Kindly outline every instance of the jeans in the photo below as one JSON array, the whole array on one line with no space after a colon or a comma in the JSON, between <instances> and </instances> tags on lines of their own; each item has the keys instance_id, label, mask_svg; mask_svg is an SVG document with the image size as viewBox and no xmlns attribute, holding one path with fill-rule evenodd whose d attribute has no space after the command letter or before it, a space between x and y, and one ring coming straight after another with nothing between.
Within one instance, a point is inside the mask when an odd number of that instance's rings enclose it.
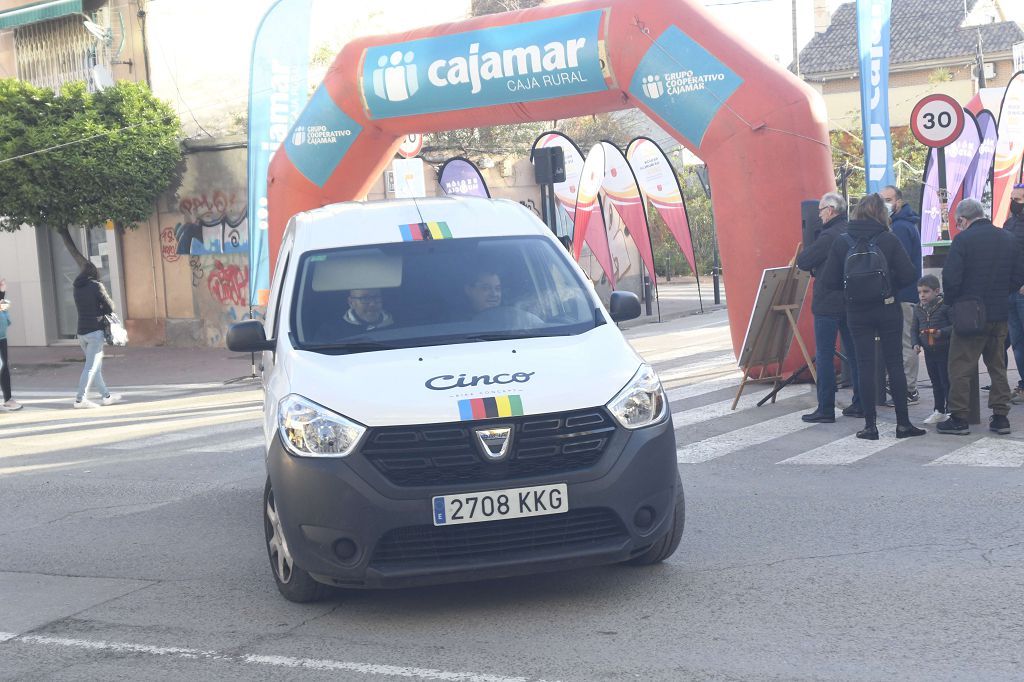
<instances>
[{"instance_id":1,"label":"jeans","mask_svg":"<svg viewBox=\"0 0 1024 682\"><path fill-rule=\"evenodd\" d=\"M1019 376L1018 387L1024 387L1024 296L1017 292L1009 294L1009 313L1008 324L1009 338L1013 348L1016 367Z\"/></svg>"},{"instance_id":2,"label":"jeans","mask_svg":"<svg viewBox=\"0 0 1024 682\"><path fill-rule=\"evenodd\" d=\"M948 411L957 418L966 421L969 415L970 385L971 378L977 370L979 356L983 359L991 381L988 404L994 414L1005 416L1009 413L1011 395L1008 383L1003 349L1003 345L1007 330L1007 321L996 321L987 323L983 334L968 336L960 335L954 330L950 344L949 355L949 366L950 388L948 402Z\"/></svg>"},{"instance_id":3,"label":"jeans","mask_svg":"<svg viewBox=\"0 0 1024 682\"><path fill-rule=\"evenodd\" d=\"M939 346L933 349L925 347L923 351L925 358L927 372L932 384L934 403L934 410L942 414L946 414L949 389L949 377L948 368L949 346Z\"/></svg>"},{"instance_id":4,"label":"jeans","mask_svg":"<svg viewBox=\"0 0 1024 682\"><path fill-rule=\"evenodd\" d=\"M78 340L85 354L85 365L82 372L75 401L82 401L87 395L91 385L95 382L95 388L103 398L110 395L102 376L103 349L105 342L104 331L98 330L83 335L79 335Z\"/></svg>"},{"instance_id":5,"label":"jeans","mask_svg":"<svg viewBox=\"0 0 1024 682\"><path fill-rule=\"evenodd\" d=\"M12 395L11 391L10 372L8 354L8 340L5 338L0 339L0 391L2 391L3 402L9 401Z\"/></svg>"},{"instance_id":6,"label":"jeans","mask_svg":"<svg viewBox=\"0 0 1024 682\"><path fill-rule=\"evenodd\" d=\"M903 356L903 366L908 393L915 393L917 389L917 381L919 370L919 355L913 347L916 343L912 338L912 328L914 317L915 303L900 302L900 306L902 310L903 318L902 348Z\"/></svg>"},{"instance_id":7,"label":"jeans","mask_svg":"<svg viewBox=\"0 0 1024 682\"><path fill-rule=\"evenodd\" d=\"M815 363L817 378L817 387L818 412L825 414L833 414L835 410L836 377L833 357L836 341L837 333L841 335L846 348L853 349L853 339L846 321L845 316L838 315L814 315ZM858 382L858 373L856 365L850 357L853 386L853 404L859 403Z\"/></svg>"},{"instance_id":8,"label":"jeans","mask_svg":"<svg viewBox=\"0 0 1024 682\"><path fill-rule=\"evenodd\" d=\"M900 306L894 303L875 306L867 310L849 311L848 322L855 346L859 381L859 395L868 397L860 402L867 423L875 424L876 412L875 397L877 393L875 363L875 337L879 336L886 368L890 376L890 385L898 424L903 425L909 424L906 379L903 370L902 339L903 316Z\"/></svg>"}]
</instances>

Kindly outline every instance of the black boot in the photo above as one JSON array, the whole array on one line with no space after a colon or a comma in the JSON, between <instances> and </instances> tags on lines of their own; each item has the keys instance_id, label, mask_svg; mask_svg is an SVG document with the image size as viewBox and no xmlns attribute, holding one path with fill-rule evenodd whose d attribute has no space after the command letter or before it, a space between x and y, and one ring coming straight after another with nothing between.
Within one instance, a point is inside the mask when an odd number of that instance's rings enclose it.
<instances>
[{"instance_id":1,"label":"black boot","mask_svg":"<svg viewBox=\"0 0 1024 682\"><path fill-rule=\"evenodd\" d=\"M908 421L907 423L897 425L896 432L896 438L899 439L925 435L926 430L916 427Z\"/></svg>"},{"instance_id":2,"label":"black boot","mask_svg":"<svg viewBox=\"0 0 1024 682\"><path fill-rule=\"evenodd\" d=\"M876 425L875 418L865 418L865 428L856 433L856 437L860 439L871 440L879 440L879 434Z\"/></svg>"}]
</instances>

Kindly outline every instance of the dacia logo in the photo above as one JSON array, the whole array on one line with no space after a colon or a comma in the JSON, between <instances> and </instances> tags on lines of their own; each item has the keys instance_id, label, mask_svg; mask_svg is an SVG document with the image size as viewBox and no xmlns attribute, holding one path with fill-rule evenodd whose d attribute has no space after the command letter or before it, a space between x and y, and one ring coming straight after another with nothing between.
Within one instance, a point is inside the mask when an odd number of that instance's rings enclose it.
<instances>
[{"instance_id":1,"label":"dacia logo","mask_svg":"<svg viewBox=\"0 0 1024 682\"><path fill-rule=\"evenodd\" d=\"M662 82L660 75L647 75L642 80L642 89L645 95L650 99L659 99L664 93L664 85Z\"/></svg>"},{"instance_id":2,"label":"dacia logo","mask_svg":"<svg viewBox=\"0 0 1024 682\"><path fill-rule=\"evenodd\" d=\"M378 68L372 71L374 93L377 97L393 102L399 102L407 100L417 92L419 88L417 68L413 63L414 55L412 51L404 52L396 51L389 55L381 55L378 60Z\"/></svg>"},{"instance_id":3,"label":"dacia logo","mask_svg":"<svg viewBox=\"0 0 1024 682\"><path fill-rule=\"evenodd\" d=\"M512 427L492 427L490 428L482 428L474 430L481 452L485 458L491 461L500 461L506 458L510 450L512 431Z\"/></svg>"}]
</instances>

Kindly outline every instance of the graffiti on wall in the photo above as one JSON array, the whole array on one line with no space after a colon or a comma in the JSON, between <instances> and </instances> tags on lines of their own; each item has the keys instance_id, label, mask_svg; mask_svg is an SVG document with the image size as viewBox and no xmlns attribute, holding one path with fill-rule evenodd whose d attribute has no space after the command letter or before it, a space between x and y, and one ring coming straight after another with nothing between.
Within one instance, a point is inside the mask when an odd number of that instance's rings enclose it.
<instances>
[{"instance_id":1,"label":"graffiti on wall","mask_svg":"<svg viewBox=\"0 0 1024 682\"><path fill-rule=\"evenodd\" d=\"M181 198L177 206L183 220L172 229L176 245L175 253L179 255L210 255L248 253L248 228L246 198L244 192L216 190L209 194L200 194Z\"/></svg>"},{"instance_id":2,"label":"graffiti on wall","mask_svg":"<svg viewBox=\"0 0 1024 682\"><path fill-rule=\"evenodd\" d=\"M249 269L247 265L241 266L234 264L225 264L220 260L215 260L213 269L207 279L207 285L212 298L222 305L245 306L248 301Z\"/></svg>"},{"instance_id":3,"label":"graffiti on wall","mask_svg":"<svg viewBox=\"0 0 1024 682\"><path fill-rule=\"evenodd\" d=\"M174 228L170 227L166 227L161 230L160 237L160 243L161 255L164 261L171 263L177 261L180 257L177 252L178 241L176 237Z\"/></svg>"}]
</instances>

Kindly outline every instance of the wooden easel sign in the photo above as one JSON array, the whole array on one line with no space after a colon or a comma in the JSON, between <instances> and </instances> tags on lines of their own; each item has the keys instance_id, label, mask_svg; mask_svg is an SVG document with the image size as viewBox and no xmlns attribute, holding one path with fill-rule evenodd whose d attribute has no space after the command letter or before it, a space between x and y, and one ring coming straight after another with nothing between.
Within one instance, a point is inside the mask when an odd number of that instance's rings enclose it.
<instances>
[{"instance_id":1,"label":"wooden easel sign","mask_svg":"<svg viewBox=\"0 0 1024 682\"><path fill-rule=\"evenodd\" d=\"M732 405L734 411L747 382L772 382L776 388L783 382L782 365L795 338L816 382L816 376L813 363L797 327L797 321L810 281L810 273L801 271L792 263L790 266L764 269L741 351L738 364L743 371L743 377Z\"/></svg>"}]
</instances>

